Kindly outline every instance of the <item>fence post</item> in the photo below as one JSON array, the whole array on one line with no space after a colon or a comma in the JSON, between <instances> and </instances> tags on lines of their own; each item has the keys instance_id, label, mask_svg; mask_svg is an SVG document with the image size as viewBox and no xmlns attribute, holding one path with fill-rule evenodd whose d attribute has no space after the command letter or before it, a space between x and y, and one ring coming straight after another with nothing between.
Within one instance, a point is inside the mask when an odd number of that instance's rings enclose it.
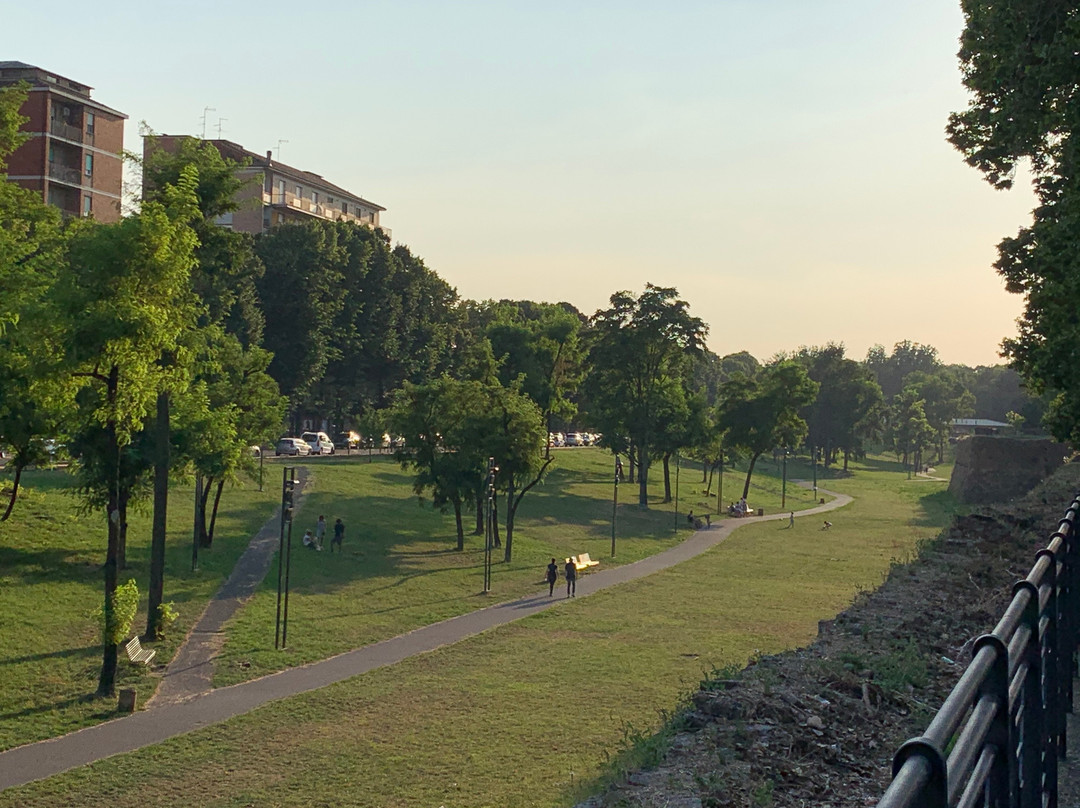
<instances>
[{"instance_id":1,"label":"fence post","mask_svg":"<svg viewBox=\"0 0 1080 808\"><path fill-rule=\"evenodd\" d=\"M929 778L923 790L911 804L920 806L920 808L948 808L948 788L947 765L944 755L930 739L923 736L907 741L901 746L893 760L893 774L894 780L909 759L920 758L926 763L929 769Z\"/></svg>"},{"instance_id":2,"label":"fence post","mask_svg":"<svg viewBox=\"0 0 1080 808\"><path fill-rule=\"evenodd\" d=\"M1014 597L1022 592L1027 593L1027 601L1020 624L1027 629L1029 635L1022 651L1023 661L1021 665L1026 667L1021 685L1018 710L1019 726L1018 768L1019 788L1018 799L1015 804L1020 808L1042 808L1041 792L1041 760L1043 749L1043 731L1040 639L1039 634L1039 595L1037 587L1028 580L1023 580L1016 583L1013 589Z\"/></svg>"},{"instance_id":3,"label":"fence post","mask_svg":"<svg viewBox=\"0 0 1080 808\"><path fill-rule=\"evenodd\" d=\"M987 744L995 748L993 766L989 776L987 808L1008 808L1012 791L1017 780L1015 758L1009 751L1015 748L1016 739L1011 729L1009 702L1009 660L1007 644L995 634L987 634L978 638L973 645L972 660L985 648L989 647L993 650L994 660L989 673L979 688L980 697L988 694L994 697L998 707L986 740Z\"/></svg>"}]
</instances>

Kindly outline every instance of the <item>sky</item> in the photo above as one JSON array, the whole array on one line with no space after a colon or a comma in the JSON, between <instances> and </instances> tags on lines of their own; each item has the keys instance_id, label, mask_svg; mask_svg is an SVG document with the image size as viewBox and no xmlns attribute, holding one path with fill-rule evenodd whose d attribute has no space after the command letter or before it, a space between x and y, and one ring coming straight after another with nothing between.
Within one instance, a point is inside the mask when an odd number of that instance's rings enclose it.
<instances>
[{"instance_id":1,"label":"sky","mask_svg":"<svg viewBox=\"0 0 1080 808\"><path fill-rule=\"evenodd\" d=\"M933 346L946 363L998 364L1001 339L1014 335L1023 300L1008 293L993 267L997 242L1029 223L1033 200L1027 181L1008 192L994 191L944 139L947 117L967 104L955 54L963 24L958 0L782 0L506 2L399 0L388 2L137 3L121 0L93 7L57 0L48 5L51 20L75 19L66 38L29 3L7 4L0 23L7 45L0 58L27 62L94 87L93 98L127 114L126 147L141 152L140 122L159 133L219 136L323 177L386 208L381 222L465 298L565 301L592 315L619 289L639 294L647 283L674 287L709 327L708 347L720 355L746 350L762 360L803 345L844 344L850 357L862 360L871 346L909 340Z\"/></svg>"}]
</instances>

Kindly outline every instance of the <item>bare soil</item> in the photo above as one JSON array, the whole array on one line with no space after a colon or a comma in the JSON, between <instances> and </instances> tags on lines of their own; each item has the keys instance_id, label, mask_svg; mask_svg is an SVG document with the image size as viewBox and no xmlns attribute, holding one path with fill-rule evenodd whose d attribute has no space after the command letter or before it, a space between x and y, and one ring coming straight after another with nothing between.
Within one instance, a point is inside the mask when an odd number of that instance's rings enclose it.
<instances>
[{"instance_id":1,"label":"bare soil","mask_svg":"<svg viewBox=\"0 0 1080 808\"><path fill-rule=\"evenodd\" d=\"M875 806L890 781L892 756L903 741L920 735L969 662L974 639L993 628L1009 601L1013 583L1026 575L1080 487L1080 463L1064 466L1030 494L1002 505L986 506L956 521L910 563L894 566L879 590L861 594L845 612L821 624L818 639L809 647L760 659L742 671L706 682L660 736L667 749L658 766L624 775L603 794L589 799L578 808L702 808Z\"/></svg>"}]
</instances>

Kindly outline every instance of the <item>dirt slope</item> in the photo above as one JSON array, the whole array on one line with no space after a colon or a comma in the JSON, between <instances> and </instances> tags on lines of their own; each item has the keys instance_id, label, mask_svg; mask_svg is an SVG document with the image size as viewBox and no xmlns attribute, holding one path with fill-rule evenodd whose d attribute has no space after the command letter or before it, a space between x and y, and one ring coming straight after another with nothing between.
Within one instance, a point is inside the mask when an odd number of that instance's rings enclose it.
<instances>
[{"instance_id":1,"label":"dirt slope","mask_svg":"<svg viewBox=\"0 0 1080 808\"><path fill-rule=\"evenodd\" d=\"M912 563L894 567L880 590L860 596L849 609L821 626L818 639L808 648L764 658L729 678L710 682L675 719L666 756L657 768L631 773L602 795L586 801L580 808L644 807L699 808L874 806L890 780L891 757L902 741L920 734L969 662L973 639L993 627L1011 597L1012 584L1027 573L1080 486L1080 464L1071 464L1020 500L996 506L983 506L948 529Z\"/></svg>"}]
</instances>

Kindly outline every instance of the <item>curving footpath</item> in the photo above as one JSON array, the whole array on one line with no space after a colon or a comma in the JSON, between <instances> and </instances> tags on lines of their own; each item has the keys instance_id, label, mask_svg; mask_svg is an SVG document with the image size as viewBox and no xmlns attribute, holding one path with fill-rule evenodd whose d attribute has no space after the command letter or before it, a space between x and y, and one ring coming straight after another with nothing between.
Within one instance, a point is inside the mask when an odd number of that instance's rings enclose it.
<instances>
[{"instance_id":1,"label":"curving footpath","mask_svg":"<svg viewBox=\"0 0 1080 808\"><path fill-rule=\"evenodd\" d=\"M250 711L269 702L314 690L461 640L564 603L566 599L535 595L487 607L314 663L293 668L241 684L190 694L186 688L208 688L216 643L199 641L200 631L227 619L220 601L231 600L233 611L242 603L232 594L222 597L238 574L234 573L210 605L166 673L192 671L184 686L171 687L164 697L155 697L149 709L52 739L25 745L0 753L0 790L21 785L109 757L143 748ZM789 519L788 512L721 522L695 532L689 539L661 553L630 564L595 572L578 579L576 590L581 597L667 569L694 557L724 541L731 532L742 525ZM818 488L820 492L835 498L828 503L795 513L798 518L831 511L851 503L850 496ZM248 560L251 565L264 562L265 548ZM253 566L240 578L249 582L257 567ZM256 546L267 530L266 526L251 543Z\"/></svg>"}]
</instances>

